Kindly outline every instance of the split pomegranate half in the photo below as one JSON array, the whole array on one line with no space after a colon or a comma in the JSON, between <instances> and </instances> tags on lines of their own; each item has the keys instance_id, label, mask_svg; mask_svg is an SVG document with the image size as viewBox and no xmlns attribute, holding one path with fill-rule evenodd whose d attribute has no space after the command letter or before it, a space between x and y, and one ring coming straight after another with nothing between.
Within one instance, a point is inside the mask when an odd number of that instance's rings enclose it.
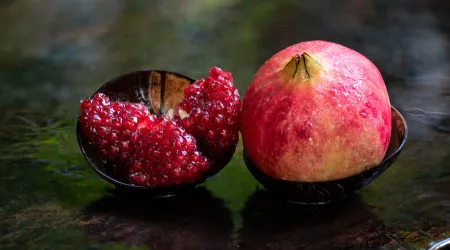
<instances>
[{"instance_id":1,"label":"split pomegranate half","mask_svg":"<svg viewBox=\"0 0 450 250\"><path fill-rule=\"evenodd\" d=\"M118 186L135 188L171 191L197 185L218 172L230 161L237 145L239 129L240 96L232 81L232 74L214 66L206 78L197 81L179 74L165 71L145 70L128 73L106 83L90 98L81 101L77 130L79 144L86 158L95 171L107 180Z\"/></svg>"}]
</instances>

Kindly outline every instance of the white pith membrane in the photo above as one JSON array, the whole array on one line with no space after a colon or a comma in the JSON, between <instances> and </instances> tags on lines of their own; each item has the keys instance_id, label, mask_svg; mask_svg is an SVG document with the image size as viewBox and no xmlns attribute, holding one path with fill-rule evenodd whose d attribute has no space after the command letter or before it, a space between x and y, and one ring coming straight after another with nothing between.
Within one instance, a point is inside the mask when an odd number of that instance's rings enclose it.
<instances>
[{"instance_id":1,"label":"white pith membrane","mask_svg":"<svg viewBox=\"0 0 450 250\"><path fill-rule=\"evenodd\" d=\"M168 117L170 120L174 120L174 119L176 112L174 108L170 108L167 112L164 113L164 116ZM190 117L190 114L183 110L184 109L177 108L178 110L178 115L181 119L182 120Z\"/></svg>"},{"instance_id":2,"label":"white pith membrane","mask_svg":"<svg viewBox=\"0 0 450 250\"><path fill-rule=\"evenodd\" d=\"M181 109L178 110L178 115L179 115L181 119L188 118L190 116L189 113L188 113L185 111Z\"/></svg>"}]
</instances>

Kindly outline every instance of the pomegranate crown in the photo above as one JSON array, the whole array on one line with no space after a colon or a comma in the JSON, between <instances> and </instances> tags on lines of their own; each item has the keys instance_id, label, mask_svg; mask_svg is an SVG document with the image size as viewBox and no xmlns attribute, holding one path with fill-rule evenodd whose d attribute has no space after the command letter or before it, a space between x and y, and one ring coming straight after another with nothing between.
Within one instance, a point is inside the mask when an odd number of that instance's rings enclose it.
<instances>
[{"instance_id":1,"label":"pomegranate crown","mask_svg":"<svg viewBox=\"0 0 450 250\"><path fill-rule=\"evenodd\" d=\"M297 80L304 81L310 80L310 79L320 75L320 71L322 70L322 66L314 59L308 53L304 52L301 55L297 54L291 59L283 69L283 70L289 78L293 78Z\"/></svg>"}]
</instances>

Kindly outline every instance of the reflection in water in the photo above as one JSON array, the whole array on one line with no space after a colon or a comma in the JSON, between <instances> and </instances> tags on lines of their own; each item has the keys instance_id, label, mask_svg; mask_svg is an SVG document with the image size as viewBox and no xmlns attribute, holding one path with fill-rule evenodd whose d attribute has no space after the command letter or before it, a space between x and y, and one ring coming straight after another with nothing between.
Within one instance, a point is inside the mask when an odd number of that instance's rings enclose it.
<instances>
[{"instance_id":1,"label":"reflection in water","mask_svg":"<svg viewBox=\"0 0 450 250\"><path fill-rule=\"evenodd\" d=\"M86 218L83 223L87 234L98 238L103 242L113 241L137 246L146 245L152 249L228 249L232 226L232 222L229 216L229 212L223 205L221 200L214 197L205 188L199 188L191 193L172 199L151 199L144 196L129 196L118 194L114 196L108 195L88 206L85 210Z\"/></svg>"},{"instance_id":2,"label":"reflection in water","mask_svg":"<svg viewBox=\"0 0 450 250\"><path fill-rule=\"evenodd\" d=\"M388 245L394 248L398 243L393 239L395 238L364 202L359 197L355 195L347 199L333 204L320 206L301 206L297 204L285 202L274 197L270 193L263 191L256 191L248 201L243 212L244 226L240 233L240 247L244 249L325 249L332 247L342 248L357 247L378 247Z\"/></svg>"}]
</instances>

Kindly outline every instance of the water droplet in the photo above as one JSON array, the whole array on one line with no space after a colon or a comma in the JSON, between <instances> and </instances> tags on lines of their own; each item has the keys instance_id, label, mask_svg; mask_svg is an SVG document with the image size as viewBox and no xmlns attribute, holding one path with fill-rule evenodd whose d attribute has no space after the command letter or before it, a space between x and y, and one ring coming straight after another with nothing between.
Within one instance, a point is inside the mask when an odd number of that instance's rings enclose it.
<instances>
[{"instance_id":1,"label":"water droplet","mask_svg":"<svg viewBox=\"0 0 450 250\"><path fill-rule=\"evenodd\" d=\"M361 110L360 113L361 117L366 118L368 115L365 110Z\"/></svg>"}]
</instances>

